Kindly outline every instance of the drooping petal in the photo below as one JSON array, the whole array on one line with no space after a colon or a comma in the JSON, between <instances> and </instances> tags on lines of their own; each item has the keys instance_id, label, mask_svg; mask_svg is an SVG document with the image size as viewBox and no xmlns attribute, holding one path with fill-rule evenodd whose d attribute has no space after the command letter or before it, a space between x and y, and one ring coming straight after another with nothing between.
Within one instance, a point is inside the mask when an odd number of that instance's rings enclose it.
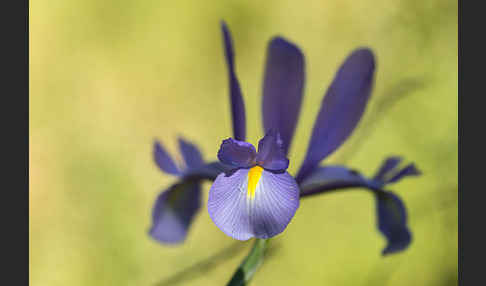
<instances>
[{"instance_id":1,"label":"drooping petal","mask_svg":"<svg viewBox=\"0 0 486 286\"><path fill-rule=\"evenodd\" d=\"M407 225L407 216L405 206L401 200L397 195L387 191L383 191L379 192L375 192L377 208L378 224L378 228L383 235L387 238L387 247L381 252L384 255L400 251L406 249L410 244L412 237Z\"/></svg>"},{"instance_id":2,"label":"drooping petal","mask_svg":"<svg viewBox=\"0 0 486 286\"><path fill-rule=\"evenodd\" d=\"M263 238L272 237L282 232L286 227L294 215L299 206L299 189L294 179L287 172L278 174L266 171L258 166L248 169L239 169L230 176L222 173L218 176L210 189L208 203L208 212L214 223L226 234L238 240L247 240L252 237Z\"/></svg>"},{"instance_id":3,"label":"drooping petal","mask_svg":"<svg viewBox=\"0 0 486 286\"><path fill-rule=\"evenodd\" d=\"M297 180L299 181L309 174L324 158L336 150L350 135L358 123L365 109L370 93L372 87L375 64L373 53L368 49L363 48L355 51L347 58L338 71L322 102L320 110L315 123L305 159L297 176Z\"/></svg>"},{"instance_id":4,"label":"drooping petal","mask_svg":"<svg viewBox=\"0 0 486 286\"><path fill-rule=\"evenodd\" d=\"M259 142L258 147L258 151L256 159L257 164L261 166L267 170L284 172L289 166L289 161L286 157L282 147L282 140L278 134L275 129L271 129Z\"/></svg>"},{"instance_id":5,"label":"drooping petal","mask_svg":"<svg viewBox=\"0 0 486 286\"><path fill-rule=\"evenodd\" d=\"M421 175L421 173L416 167L414 164L409 164L401 170L399 171L389 179L386 182L387 184L396 182L407 176L416 176Z\"/></svg>"},{"instance_id":6,"label":"drooping petal","mask_svg":"<svg viewBox=\"0 0 486 286\"><path fill-rule=\"evenodd\" d=\"M342 166L327 166L317 168L300 183L301 193L301 199L313 195L322 194L331 191L342 190L351 188L362 187L372 191L376 201L376 209L378 229L387 239L387 246L383 251L383 255L403 250L408 247L411 241L411 234L407 226L407 218L405 206L399 197L391 192L383 190L383 182L373 179L368 179L354 171Z\"/></svg>"},{"instance_id":7,"label":"drooping petal","mask_svg":"<svg viewBox=\"0 0 486 286\"><path fill-rule=\"evenodd\" d=\"M186 181L172 185L167 191L163 191L158 197L152 211L152 225L149 231L150 235L159 242L171 244L176 243L180 243L184 241L192 221L200 206L200 185L196 182L189 182Z\"/></svg>"},{"instance_id":8,"label":"drooping petal","mask_svg":"<svg viewBox=\"0 0 486 286\"><path fill-rule=\"evenodd\" d=\"M163 172L177 176L179 176L181 173L174 162L171 157L159 141L156 140L154 143L153 153L154 157L154 159L157 165Z\"/></svg>"},{"instance_id":9,"label":"drooping petal","mask_svg":"<svg viewBox=\"0 0 486 286\"><path fill-rule=\"evenodd\" d=\"M339 189L345 189L355 187L370 187L370 181L355 171L343 166L330 166L318 167L308 176L301 182L299 183L301 190L301 197L307 196L320 193L327 191Z\"/></svg>"},{"instance_id":10,"label":"drooping petal","mask_svg":"<svg viewBox=\"0 0 486 286\"><path fill-rule=\"evenodd\" d=\"M375 175L373 179L376 180L384 181L384 179L385 175L391 171L399 165L402 160L402 158L400 157L394 156L386 159L380 167L380 168Z\"/></svg>"},{"instance_id":11,"label":"drooping petal","mask_svg":"<svg viewBox=\"0 0 486 286\"><path fill-rule=\"evenodd\" d=\"M245 168L253 166L255 164L256 152L255 147L251 144L243 141L239 141L231 138L223 140L223 141L218 152L218 158L222 163L230 165L237 167Z\"/></svg>"},{"instance_id":12,"label":"drooping petal","mask_svg":"<svg viewBox=\"0 0 486 286\"><path fill-rule=\"evenodd\" d=\"M204 162L200 153L198 149L195 145L179 136L178 142L179 140L179 146L181 153L188 168L196 168L204 164Z\"/></svg>"},{"instance_id":13,"label":"drooping petal","mask_svg":"<svg viewBox=\"0 0 486 286\"><path fill-rule=\"evenodd\" d=\"M283 152L287 155L299 116L303 93L305 79L304 60L304 56L297 46L280 37L275 37L270 43L267 50L267 58L263 89L263 97L262 110L263 122L265 133L272 129L276 129L280 134L283 140Z\"/></svg>"},{"instance_id":14,"label":"drooping petal","mask_svg":"<svg viewBox=\"0 0 486 286\"><path fill-rule=\"evenodd\" d=\"M234 63L234 54L231 36L230 32L225 22L221 22L221 24L223 35L225 56L228 68L229 83L231 106L234 139L244 141L246 136L246 124L245 109L241 91L239 83L236 75Z\"/></svg>"}]
</instances>

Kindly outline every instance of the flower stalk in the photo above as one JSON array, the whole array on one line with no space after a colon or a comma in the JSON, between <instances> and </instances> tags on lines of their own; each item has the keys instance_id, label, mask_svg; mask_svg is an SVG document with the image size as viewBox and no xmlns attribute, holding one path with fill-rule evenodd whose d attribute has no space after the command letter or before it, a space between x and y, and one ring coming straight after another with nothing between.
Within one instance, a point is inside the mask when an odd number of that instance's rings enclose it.
<instances>
[{"instance_id":1,"label":"flower stalk","mask_svg":"<svg viewBox=\"0 0 486 286\"><path fill-rule=\"evenodd\" d=\"M247 257L243 261L234 274L231 279L226 286L240 286L247 285L263 262L265 252L267 248L269 239L262 239L256 238L253 246Z\"/></svg>"}]
</instances>

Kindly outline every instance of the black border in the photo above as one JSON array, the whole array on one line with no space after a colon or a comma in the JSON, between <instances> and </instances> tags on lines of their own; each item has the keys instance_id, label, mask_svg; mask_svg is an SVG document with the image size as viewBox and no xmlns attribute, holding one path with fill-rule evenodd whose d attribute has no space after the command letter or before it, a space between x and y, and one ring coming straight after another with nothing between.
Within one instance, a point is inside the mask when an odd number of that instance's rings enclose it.
<instances>
[{"instance_id":1,"label":"black border","mask_svg":"<svg viewBox=\"0 0 486 286\"><path fill-rule=\"evenodd\" d=\"M2 278L2 284L9 285L29 285L29 279L29 146L29 4L28 0L2 2L2 9L1 26L3 31L1 44L3 59L1 67L3 71L2 82L1 120L2 124L1 140L2 144L2 205L1 211L2 219L2 224L3 252L2 259L5 263Z\"/></svg>"},{"instance_id":2,"label":"black border","mask_svg":"<svg viewBox=\"0 0 486 286\"><path fill-rule=\"evenodd\" d=\"M484 285L484 271L485 252L483 247L486 237L484 233L486 204L486 189L484 185L485 174L481 152L486 144L486 140L483 139L486 110L486 105L482 99L486 96L484 86L486 74L484 70L486 45L484 43L484 9L480 6L481 2L463 0L458 2L458 164L458 211L458 285ZM465 140L466 129L470 130L468 134L473 134L474 139ZM467 71L474 63L478 69ZM470 38L470 44L465 43L466 38ZM472 165L472 161L478 163L477 167ZM471 5L478 3L477 8ZM467 9L465 3L470 4Z\"/></svg>"}]
</instances>

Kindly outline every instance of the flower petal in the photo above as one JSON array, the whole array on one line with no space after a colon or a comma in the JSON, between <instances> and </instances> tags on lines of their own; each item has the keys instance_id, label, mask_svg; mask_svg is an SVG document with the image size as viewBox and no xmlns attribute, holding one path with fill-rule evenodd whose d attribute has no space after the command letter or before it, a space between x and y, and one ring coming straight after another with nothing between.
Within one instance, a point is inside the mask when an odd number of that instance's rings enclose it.
<instances>
[{"instance_id":1,"label":"flower petal","mask_svg":"<svg viewBox=\"0 0 486 286\"><path fill-rule=\"evenodd\" d=\"M179 146L181 153L188 168L195 168L199 167L204 164L204 162L200 153L198 149L195 145L179 136L178 142L179 140Z\"/></svg>"},{"instance_id":2,"label":"flower petal","mask_svg":"<svg viewBox=\"0 0 486 286\"><path fill-rule=\"evenodd\" d=\"M301 197L324 192L330 190L334 190L355 187L369 187L371 182L355 171L343 166L330 166L320 167L317 168L299 184L301 189Z\"/></svg>"},{"instance_id":3,"label":"flower petal","mask_svg":"<svg viewBox=\"0 0 486 286\"><path fill-rule=\"evenodd\" d=\"M284 172L289 166L289 161L286 157L282 147L282 140L278 134L275 129L272 129L259 141L257 157L256 158L257 164L261 166L267 170Z\"/></svg>"},{"instance_id":4,"label":"flower petal","mask_svg":"<svg viewBox=\"0 0 486 286\"><path fill-rule=\"evenodd\" d=\"M152 224L149 233L153 238L160 242L169 244L176 243L180 243L184 241L187 235L188 229L192 221L200 206L200 199L201 195L199 182L184 182L172 185L167 191L162 192L158 197L152 211Z\"/></svg>"},{"instance_id":5,"label":"flower petal","mask_svg":"<svg viewBox=\"0 0 486 286\"><path fill-rule=\"evenodd\" d=\"M382 252L383 255L401 251L408 247L411 241L412 237L407 225L407 216L405 206L401 200L397 195L387 191L383 191L379 192L375 192L377 204L378 228L383 235L387 238L388 242L386 247Z\"/></svg>"},{"instance_id":6,"label":"flower petal","mask_svg":"<svg viewBox=\"0 0 486 286\"><path fill-rule=\"evenodd\" d=\"M391 192L381 189L383 183L373 179L368 179L356 172L342 166L328 166L324 167L319 167L316 169L300 183L301 193L301 198L312 195L326 193L324 192L358 187L362 187L372 191L376 199L377 221L379 231L387 238L387 246L382 253L387 254L403 250L407 248L411 241L411 234L407 226L407 219L405 206L399 197Z\"/></svg>"},{"instance_id":7,"label":"flower petal","mask_svg":"<svg viewBox=\"0 0 486 286\"><path fill-rule=\"evenodd\" d=\"M421 175L421 172L416 168L414 164L409 164L401 170L399 171L389 179L386 182L387 184L392 183L394 183L402 179L407 176L416 176Z\"/></svg>"},{"instance_id":8,"label":"flower petal","mask_svg":"<svg viewBox=\"0 0 486 286\"><path fill-rule=\"evenodd\" d=\"M284 154L288 154L289 149L299 116L302 99L305 78L304 61L304 56L297 46L280 37L275 37L270 43L267 50L267 58L263 89L263 95L262 112L264 129L266 134L272 128L277 130L282 137Z\"/></svg>"},{"instance_id":9,"label":"flower petal","mask_svg":"<svg viewBox=\"0 0 486 286\"><path fill-rule=\"evenodd\" d=\"M208 203L208 212L214 223L226 234L238 240L247 240L252 237L263 238L272 237L282 232L286 227L294 215L299 206L299 190L295 180L287 172L278 174L266 171L257 166L250 169L239 169L230 176L223 174L218 176L210 189Z\"/></svg>"},{"instance_id":10,"label":"flower petal","mask_svg":"<svg viewBox=\"0 0 486 286\"><path fill-rule=\"evenodd\" d=\"M177 176L181 175L181 173L174 162L171 157L159 141L156 140L154 143L153 153L154 157L154 159L157 165L163 172Z\"/></svg>"},{"instance_id":11,"label":"flower petal","mask_svg":"<svg viewBox=\"0 0 486 286\"><path fill-rule=\"evenodd\" d=\"M225 56L227 63L228 68L229 84L231 104L232 120L233 126L234 138L238 140L244 141L246 136L246 124L245 109L241 91L239 83L235 72L234 61L234 55L231 36L226 24L223 21L221 24L223 35L224 44Z\"/></svg>"},{"instance_id":12,"label":"flower petal","mask_svg":"<svg viewBox=\"0 0 486 286\"><path fill-rule=\"evenodd\" d=\"M402 158L400 157L394 156L386 159L383 163L380 168L375 175L373 179L376 180L385 182L384 181L384 179L385 175L391 171L399 165L402 160Z\"/></svg>"},{"instance_id":13,"label":"flower petal","mask_svg":"<svg viewBox=\"0 0 486 286\"><path fill-rule=\"evenodd\" d=\"M200 180L204 179L214 181L219 174L223 173L227 173L231 172L233 168L226 165L217 161L207 163L196 168L192 168L187 170L184 175L184 178L188 180Z\"/></svg>"},{"instance_id":14,"label":"flower petal","mask_svg":"<svg viewBox=\"0 0 486 286\"><path fill-rule=\"evenodd\" d=\"M347 58L338 71L322 102L321 107L314 126L312 135L304 162L297 176L297 180L299 181L309 174L324 158L336 150L348 137L352 132L358 123L365 109L370 93L372 87L375 64L373 53L368 49L358 49Z\"/></svg>"},{"instance_id":15,"label":"flower petal","mask_svg":"<svg viewBox=\"0 0 486 286\"><path fill-rule=\"evenodd\" d=\"M222 163L230 165L237 167L246 168L255 165L256 151L253 145L244 141L240 141L230 138L223 141L218 152L218 158Z\"/></svg>"}]
</instances>

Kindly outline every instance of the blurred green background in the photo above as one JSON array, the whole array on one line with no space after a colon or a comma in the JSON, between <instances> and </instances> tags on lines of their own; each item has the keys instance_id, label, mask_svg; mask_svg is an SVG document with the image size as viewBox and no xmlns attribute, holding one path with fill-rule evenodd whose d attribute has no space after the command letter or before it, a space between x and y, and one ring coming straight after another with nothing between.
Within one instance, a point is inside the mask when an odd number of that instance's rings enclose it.
<instances>
[{"instance_id":1,"label":"blurred green background","mask_svg":"<svg viewBox=\"0 0 486 286\"><path fill-rule=\"evenodd\" d=\"M299 45L306 57L307 80L301 116L291 150L291 174L300 166L321 100L338 66L351 51L360 46L370 46L377 56L377 71L374 91L363 119L353 136L324 163L343 163L371 176L387 155L400 155L417 163L424 176L402 181L391 188L403 198L409 210L409 222L414 238L409 250L386 257L379 255L386 243L375 227L375 206L371 194L358 189L305 199L285 233L273 239L267 260L255 276L252 285L457 285L457 143L457 53L457 1L443 0L377 1L336 0L318 1L233 1L35 0L30 4L30 285L223 285L249 250L251 242L238 243L222 233L210 220L205 205L210 184L205 182L204 208L197 216L186 242L179 246L161 246L147 235L152 205L157 194L175 180L157 170L152 158L153 139L158 138L176 155L176 136L182 135L198 144L207 160L214 160L221 140L232 135L227 80L219 21L225 18L232 32L235 46L237 71L244 94L249 141L255 144L262 134L260 107L262 78L267 44L272 36L281 35Z\"/></svg>"}]
</instances>

